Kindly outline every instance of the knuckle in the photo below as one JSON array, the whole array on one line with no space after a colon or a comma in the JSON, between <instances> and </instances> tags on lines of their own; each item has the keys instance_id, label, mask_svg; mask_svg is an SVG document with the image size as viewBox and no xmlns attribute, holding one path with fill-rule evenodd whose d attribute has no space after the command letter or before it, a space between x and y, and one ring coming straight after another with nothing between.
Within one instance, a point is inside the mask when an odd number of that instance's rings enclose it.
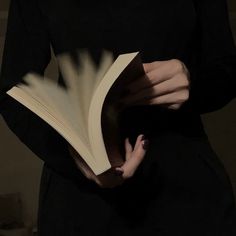
<instances>
[{"instance_id":1,"label":"knuckle","mask_svg":"<svg viewBox=\"0 0 236 236\"><path fill-rule=\"evenodd\" d=\"M124 173L123 176L124 179L128 179L132 177L134 173L132 172L127 172L129 173Z\"/></svg>"},{"instance_id":2,"label":"knuckle","mask_svg":"<svg viewBox=\"0 0 236 236\"><path fill-rule=\"evenodd\" d=\"M145 76L145 83L148 84L152 83L153 80L154 82L155 78L155 74L150 74L147 76Z\"/></svg>"},{"instance_id":3,"label":"knuckle","mask_svg":"<svg viewBox=\"0 0 236 236\"><path fill-rule=\"evenodd\" d=\"M189 99L189 92L190 91L186 90L185 89L184 96L185 101Z\"/></svg>"},{"instance_id":4,"label":"knuckle","mask_svg":"<svg viewBox=\"0 0 236 236\"><path fill-rule=\"evenodd\" d=\"M189 81L186 75L182 73L178 75L179 83L181 87L188 87L190 82Z\"/></svg>"},{"instance_id":5,"label":"knuckle","mask_svg":"<svg viewBox=\"0 0 236 236\"><path fill-rule=\"evenodd\" d=\"M156 98L150 99L148 102L149 105L155 105L160 103L160 99L158 97Z\"/></svg>"},{"instance_id":6,"label":"knuckle","mask_svg":"<svg viewBox=\"0 0 236 236\"><path fill-rule=\"evenodd\" d=\"M177 59L173 59L171 60L172 64L172 68L173 67L175 71L180 72L184 71L183 70L183 66L181 61Z\"/></svg>"},{"instance_id":7,"label":"knuckle","mask_svg":"<svg viewBox=\"0 0 236 236\"><path fill-rule=\"evenodd\" d=\"M185 82L184 86L187 87L191 86L190 85L190 81L186 75L185 77L185 81L184 79Z\"/></svg>"},{"instance_id":8,"label":"knuckle","mask_svg":"<svg viewBox=\"0 0 236 236\"><path fill-rule=\"evenodd\" d=\"M180 96L180 97L179 101L182 102L186 102L184 101L188 100L189 96L189 91L187 90L183 90Z\"/></svg>"}]
</instances>

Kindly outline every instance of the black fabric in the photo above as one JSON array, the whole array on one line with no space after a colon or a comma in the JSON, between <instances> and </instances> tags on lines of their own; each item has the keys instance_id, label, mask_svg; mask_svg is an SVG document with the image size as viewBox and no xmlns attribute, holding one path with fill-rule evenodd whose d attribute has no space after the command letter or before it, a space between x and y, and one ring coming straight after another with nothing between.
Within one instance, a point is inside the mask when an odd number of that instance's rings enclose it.
<instances>
[{"instance_id":1,"label":"black fabric","mask_svg":"<svg viewBox=\"0 0 236 236\"><path fill-rule=\"evenodd\" d=\"M101 189L88 180L75 182L62 177L47 167L44 168L41 190L39 213L39 223L40 235L109 235L114 236L123 235L127 236L144 235L169 235L201 235L206 236L235 235L235 208L231 185L223 167L218 158L210 147L207 140L195 138L187 138L178 134L168 133L151 140L149 149L143 166L132 180L114 189Z\"/></svg>"},{"instance_id":2,"label":"black fabric","mask_svg":"<svg viewBox=\"0 0 236 236\"><path fill-rule=\"evenodd\" d=\"M229 25L226 0L201 0L197 1L183 0L139 0L121 1L31 0L11 0L0 82L0 112L11 130L18 136L20 140L45 162L41 184L39 214L39 235L97 235L151 235L235 235L235 209L231 185L224 168L210 146L201 121L200 114L220 109L235 97L236 51ZM6 90L21 81L23 75L31 71L43 74L50 60L50 44L56 55L65 52L88 48L94 59L98 60L102 50L107 49L113 52L114 56L127 52L140 51L143 62L151 62L156 60L181 59L189 69L191 82L190 99L177 111L171 111L155 106L143 106L129 109L122 113L120 120L123 135L130 137L133 143L138 134L143 133L150 139L150 149L134 178L130 180L122 187L111 190L101 190L81 174L70 157L67 148L67 143L57 132L31 112L5 94Z\"/></svg>"}]
</instances>

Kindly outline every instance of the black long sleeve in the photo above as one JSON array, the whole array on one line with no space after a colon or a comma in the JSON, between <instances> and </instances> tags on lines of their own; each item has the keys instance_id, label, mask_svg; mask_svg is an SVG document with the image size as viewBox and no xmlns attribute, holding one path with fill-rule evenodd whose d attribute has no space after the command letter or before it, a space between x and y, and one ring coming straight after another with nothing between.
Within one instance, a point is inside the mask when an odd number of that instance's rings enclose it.
<instances>
[{"instance_id":1,"label":"black long sleeve","mask_svg":"<svg viewBox=\"0 0 236 236\"><path fill-rule=\"evenodd\" d=\"M142 51L144 61L162 60L175 58L184 59L190 70L192 84L188 104L199 113L214 111L224 106L236 96L236 52L231 30L229 25L228 12L226 0L195 0L196 9L193 10L192 1L170 1L155 1L158 5L157 9L150 7L154 0L106 1L96 2L92 9L88 1L49 0L45 1L29 0L12 0L10 7L7 32L0 78L0 112L11 130L18 136L20 140L49 165L57 171L69 174L78 172L74 163L67 150L67 142L58 133L42 120L17 102L4 93L15 84L28 72L32 71L43 74L50 59L50 43L52 43L53 49L56 54L70 50L82 48L94 49L96 55L96 49L105 48L112 51L116 55L127 52L136 51ZM150 123L152 131L162 120L158 109L150 107L151 113L139 112L132 124L137 123L137 127L143 130L146 123ZM198 114L192 114L190 112L179 118L181 122L173 123L180 130L187 130L192 134L201 121Z\"/></svg>"},{"instance_id":2,"label":"black long sleeve","mask_svg":"<svg viewBox=\"0 0 236 236\"><path fill-rule=\"evenodd\" d=\"M29 110L6 94L6 90L10 88L17 83L21 81L22 77L28 72L32 71L43 74L46 67L50 60L50 43L49 38L41 13L36 4L33 0L22 1L12 0L9 11L8 24L4 49L3 62L1 70L0 89L0 112L9 127L28 148L58 172L71 175L77 171L74 164L68 153L65 140L53 130L50 126Z\"/></svg>"},{"instance_id":3,"label":"black long sleeve","mask_svg":"<svg viewBox=\"0 0 236 236\"><path fill-rule=\"evenodd\" d=\"M190 98L189 102L191 102L194 109L201 113L211 112L221 108L231 101L236 95L236 50L229 22L228 11L226 0L199 0L194 2L196 2L197 22L196 42L197 47L196 53L198 56L197 68L195 72L191 74L192 78L192 89L190 93Z\"/></svg>"}]
</instances>

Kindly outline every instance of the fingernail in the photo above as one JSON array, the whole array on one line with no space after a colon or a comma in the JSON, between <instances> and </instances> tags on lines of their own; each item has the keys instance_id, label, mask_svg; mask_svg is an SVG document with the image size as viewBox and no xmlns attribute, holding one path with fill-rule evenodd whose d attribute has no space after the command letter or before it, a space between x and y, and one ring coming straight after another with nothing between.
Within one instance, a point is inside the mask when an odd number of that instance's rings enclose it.
<instances>
[{"instance_id":1,"label":"fingernail","mask_svg":"<svg viewBox=\"0 0 236 236\"><path fill-rule=\"evenodd\" d=\"M144 150L147 150L149 146L149 140L146 139L142 141L142 146Z\"/></svg>"}]
</instances>

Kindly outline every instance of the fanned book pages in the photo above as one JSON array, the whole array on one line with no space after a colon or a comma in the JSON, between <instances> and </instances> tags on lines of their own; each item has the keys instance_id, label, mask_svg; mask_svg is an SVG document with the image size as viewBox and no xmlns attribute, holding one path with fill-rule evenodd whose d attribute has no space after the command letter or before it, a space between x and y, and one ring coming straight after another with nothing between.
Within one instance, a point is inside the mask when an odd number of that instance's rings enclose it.
<instances>
[{"instance_id":1,"label":"fanned book pages","mask_svg":"<svg viewBox=\"0 0 236 236\"><path fill-rule=\"evenodd\" d=\"M93 171L97 175L102 173L114 166L119 165L122 161L122 156L117 147L117 140L118 130L117 119L118 115L117 104L125 89L125 84L134 80L144 74L139 52L123 54L119 55L115 61L110 53L104 52L100 60L99 67L95 64L87 52L80 54L80 62L79 67L69 54L61 54L57 59L66 86L64 87L52 80L32 73L27 74L23 79L26 83L20 83L10 89L7 93L9 95L25 106L40 117L57 131L61 135L65 138L68 142L79 154Z\"/></svg>"}]
</instances>

